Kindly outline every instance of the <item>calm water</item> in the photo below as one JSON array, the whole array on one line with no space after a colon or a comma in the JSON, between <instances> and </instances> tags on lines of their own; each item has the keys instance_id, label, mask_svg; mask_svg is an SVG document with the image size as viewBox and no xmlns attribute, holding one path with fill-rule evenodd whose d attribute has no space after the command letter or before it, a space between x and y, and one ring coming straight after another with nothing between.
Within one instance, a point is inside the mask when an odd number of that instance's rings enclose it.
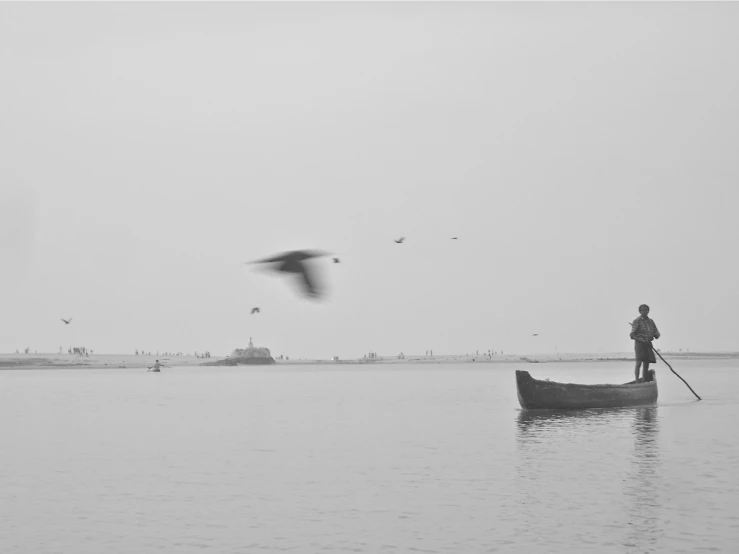
<instances>
[{"instance_id":1,"label":"calm water","mask_svg":"<svg viewBox=\"0 0 739 554\"><path fill-rule=\"evenodd\" d=\"M688 389L661 363L657 364L661 401L654 407L582 412L573 415L521 413L516 400L514 368L528 368L535 377L582 382L624 382L634 378L630 362L522 365L492 364L360 366L295 366L271 368L171 368L158 375L131 369L0 371L0 552L55 553L213 552L217 553L302 552L451 552L734 552L739 541L739 361L680 361L671 364L705 400L697 403Z\"/></svg>"}]
</instances>

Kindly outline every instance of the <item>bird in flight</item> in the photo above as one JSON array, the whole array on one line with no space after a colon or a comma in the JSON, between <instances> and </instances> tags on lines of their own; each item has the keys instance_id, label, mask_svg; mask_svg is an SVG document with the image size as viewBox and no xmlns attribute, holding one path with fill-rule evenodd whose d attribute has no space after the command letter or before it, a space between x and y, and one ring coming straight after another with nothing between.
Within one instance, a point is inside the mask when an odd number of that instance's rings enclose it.
<instances>
[{"instance_id":1,"label":"bird in flight","mask_svg":"<svg viewBox=\"0 0 739 554\"><path fill-rule=\"evenodd\" d=\"M451 240L458 240L458 237L451 237Z\"/></svg>"},{"instance_id":2,"label":"bird in flight","mask_svg":"<svg viewBox=\"0 0 739 554\"><path fill-rule=\"evenodd\" d=\"M268 269L284 273L292 273L301 278L299 282L305 296L317 299L321 297L322 293L315 270L308 265L305 261L312 258L329 255L328 253L318 250L297 250L280 253L264 259L248 262L250 264L273 264Z\"/></svg>"},{"instance_id":3,"label":"bird in flight","mask_svg":"<svg viewBox=\"0 0 739 554\"><path fill-rule=\"evenodd\" d=\"M256 313L260 313L260 308L258 307L254 307L253 309L252 307L251 313L252 315Z\"/></svg>"},{"instance_id":4,"label":"bird in flight","mask_svg":"<svg viewBox=\"0 0 739 554\"><path fill-rule=\"evenodd\" d=\"M333 259L333 263L340 263L340 259L335 257Z\"/></svg>"},{"instance_id":5,"label":"bird in flight","mask_svg":"<svg viewBox=\"0 0 739 554\"><path fill-rule=\"evenodd\" d=\"M72 318L66 319L61 318L61 322L62 321L66 324L68 325L72 320Z\"/></svg>"},{"instance_id":6,"label":"bird in flight","mask_svg":"<svg viewBox=\"0 0 739 554\"><path fill-rule=\"evenodd\" d=\"M405 238L406 237L401 237L398 239L394 239L394 242L400 244L404 242Z\"/></svg>"},{"instance_id":7,"label":"bird in flight","mask_svg":"<svg viewBox=\"0 0 739 554\"><path fill-rule=\"evenodd\" d=\"M538 333L534 333L534 334L531 335L533 336L538 336Z\"/></svg>"}]
</instances>

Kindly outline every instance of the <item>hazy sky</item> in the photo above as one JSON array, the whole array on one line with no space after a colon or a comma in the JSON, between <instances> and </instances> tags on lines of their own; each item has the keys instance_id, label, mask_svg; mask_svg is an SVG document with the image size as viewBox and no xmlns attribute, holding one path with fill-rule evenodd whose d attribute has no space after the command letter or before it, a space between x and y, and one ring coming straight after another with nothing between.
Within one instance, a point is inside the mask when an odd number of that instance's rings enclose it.
<instances>
[{"instance_id":1,"label":"hazy sky","mask_svg":"<svg viewBox=\"0 0 739 554\"><path fill-rule=\"evenodd\" d=\"M628 324L644 301L662 332L661 348L739 350L738 240L739 234L739 5L731 3L368 3L1 3L0 8L0 353L27 347L46 352L76 344L104 352L207 350L220 355L253 342L292 357L360 356L365 353L460 353L491 349L514 353L623 351L632 349ZM243 263L287 249L320 248L337 254L342 264L319 258L330 293L322 303L299 297L289 277L259 271Z\"/></svg>"}]
</instances>

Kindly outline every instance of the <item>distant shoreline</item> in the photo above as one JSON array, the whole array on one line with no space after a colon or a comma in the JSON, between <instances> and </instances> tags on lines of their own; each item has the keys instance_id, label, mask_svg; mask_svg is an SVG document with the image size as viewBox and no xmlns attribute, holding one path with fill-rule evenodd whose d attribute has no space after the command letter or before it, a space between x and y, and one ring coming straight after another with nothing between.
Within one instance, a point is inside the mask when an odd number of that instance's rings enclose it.
<instances>
[{"instance_id":1,"label":"distant shoreline","mask_svg":"<svg viewBox=\"0 0 739 554\"><path fill-rule=\"evenodd\" d=\"M545 363L607 361L634 362L633 353L627 352L599 353L498 355L492 357L463 355L407 356L401 360L394 356L334 360L328 359L305 359L277 360L273 367L284 365L376 365L411 364L415 365L461 363L489 364L510 363ZM167 367L199 366L226 357L199 358L192 356L160 356L113 354L95 354L88 357L66 354L45 354L0 354L0 370L57 369L111 369L115 368L134 369L145 369L152 366L157 359ZM661 352L667 361L681 359L739 359L739 352L670 352Z\"/></svg>"}]
</instances>

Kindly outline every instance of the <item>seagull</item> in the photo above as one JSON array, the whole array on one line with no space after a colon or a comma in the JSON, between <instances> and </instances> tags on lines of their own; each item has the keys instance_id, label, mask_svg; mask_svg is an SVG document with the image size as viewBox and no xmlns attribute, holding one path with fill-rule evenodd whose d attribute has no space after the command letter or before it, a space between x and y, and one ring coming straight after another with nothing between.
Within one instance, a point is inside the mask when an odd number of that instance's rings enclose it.
<instances>
[{"instance_id":1,"label":"seagull","mask_svg":"<svg viewBox=\"0 0 739 554\"><path fill-rule=\"evenodd\" d=\"M289 273L293 273L301 277L301 283L304 295L310 297L317 299L321 297L321 293L314 270L309 270L309 266L304 262L308 259L328 255L328 253L318 250L298 250L280 253L264 259L248 262L250 264L258 264L269 263L276 264L269 268L277 272Z\"/></svg>"},{"instance_id":2,"label":"seagull","mask_svg":"<svg viewBox=\"0 0 739 554\"><path fill-rule=\"evenodd\" d=\"M405 240L405 237L400 237L400 238L396 240L394 238L394 242L400 244Z\"/></svg>"},{"instance_id":3,"label":"seagull","mask_svg":"<svg viewBox=\"0 0 739 554\"><path fill-rule=\"evenodd\" d=\"M255 313L260 313L260 308L258 307L254 307L253 309L252 307L251 314L253 315Z\"/></svg>"},{"instance_id":4,"label":"seagull","mask_svg":"<svg viewBox=\"0 0 739 554\"><path fill-rule=\"evenodd\" d=\"M334 257L333 259L333 263L340 263L340 262L339 258Z\"/></svg>"},{"instance_id":5,"label":"seagull","mask_svg":"<svg viewBox=\"0 0 739 554\"><path fill-rule=\"evenodd\" d=\"M61 318L61 322L62 321L66 324L68 325L72 320L72 318L69 318L68 320Z\"/></svg>"}]
</instances>

